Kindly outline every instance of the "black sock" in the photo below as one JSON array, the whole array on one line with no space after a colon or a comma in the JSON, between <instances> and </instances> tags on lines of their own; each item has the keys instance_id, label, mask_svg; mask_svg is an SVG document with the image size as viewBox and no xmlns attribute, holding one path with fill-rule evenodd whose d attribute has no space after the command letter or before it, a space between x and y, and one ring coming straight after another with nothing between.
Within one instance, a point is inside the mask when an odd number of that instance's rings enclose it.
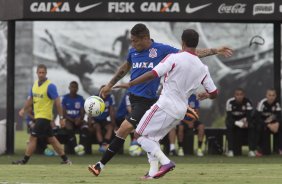
<instances>
[{"instance_id":1,"label":"black sock","mask_svg":"<svg viewBox=\"0 0 282 184\"><path fill-rule=\"evenodd\" d=\"M198 141L198 148L201 148L202 146L202 141Z\"/></svg>"},{"instance_id":2,"label":"black sock","mask_svg":"<svg viewBox=\"0 0 282 184\"><path fill-rule=\"evenodd\" d=\"M61 157L63 161L67 161L68 159L66 155L62 155Z\"/></svg>"},{"instance_id":3,"label":"black sock","mask_svg":"<svg viewBox=\"0 0 282 184\"><path fill-rule=\"evenodd\" d=\"M180 142L179 140L178 144L179 148L182 148L183 146L183 142Z\"/></svg>"},{"instance_id":4,"label":"black sock","mask_svg":"<svg viewBox=\"0 0 282 184\"><path fill-rule=\"evenodd\" d=\"M125 140L116 136L115 135L114 139L113 139L105 153L104 153L100 162L105 165L106 165L107 162L110 161L115 154L118 153L119 149L122 148L125 141Z\"/></svg>"},{"instance_id":5,"label":"black sock","mask_svg":"<svg viewBox=\"0 0 282 184\"><path fill-rule=\"evenodd\" d=\"M31 156L27 156L25 155L23 159L23 162L26 163L29 161L30 157Z\"/></svg>"}]
</instances>

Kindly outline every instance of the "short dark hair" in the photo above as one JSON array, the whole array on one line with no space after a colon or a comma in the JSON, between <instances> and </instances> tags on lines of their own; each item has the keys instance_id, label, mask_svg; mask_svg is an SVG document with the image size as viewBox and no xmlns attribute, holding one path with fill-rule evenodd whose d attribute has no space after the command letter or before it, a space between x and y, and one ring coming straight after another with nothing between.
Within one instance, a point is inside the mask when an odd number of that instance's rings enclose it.
<instances>
[{"instance_id":1,"label":"short dark hair","mask_svg":"<svg viewBox=\"0 0 282 184\"><path fill-rule=\"evenodd\" d=\"M199 40L199 35L195 30L191 29L187 29L183 31L181 38L183 43L188 47L196 48L198 44Z\"/></svg>"},{"instance_id":2,"label":"short dark hair","mask_svg":"<svg viewBox=\"0 0 282 184\"><path fill-rule=\"evenodd\" d=\"M74 84L78 86L78 82L76 81L71 81L69 85L70 85Z\"/></svg>"},{"instance_id":3,"label":"short dark hair","mask_svg":"<svg viewBox=\"0 0 282 184\"><path fill-rule=\"evenodd\" d=\"M245 90L243 88L239 87L237 87L234 92L239 91L245 93Z\"/></svg>"},{"instance_id":4,"label":"short dark hair","mask_svg":"<svg viewBox=\"0 0 282 184\"><path fill-rule=\"evenodd\" d=\"M148 28L146 27L147 26L141 23L136 24L130 31L131 35L138 37L143 37L147 36L150 37L150 33Z\"/></svg>"},{"instance_id":5,"label":"short dark hair","mask_svg":"<svg viewBox=\"0 0 282 184\"><path fill-rule=\"evenodd\" d=\"M39 64L37 67L37 71L40 69L45 69L46 73L47 72L47 68L46 65L42 64Z\"/></svg>"}]
</instances>

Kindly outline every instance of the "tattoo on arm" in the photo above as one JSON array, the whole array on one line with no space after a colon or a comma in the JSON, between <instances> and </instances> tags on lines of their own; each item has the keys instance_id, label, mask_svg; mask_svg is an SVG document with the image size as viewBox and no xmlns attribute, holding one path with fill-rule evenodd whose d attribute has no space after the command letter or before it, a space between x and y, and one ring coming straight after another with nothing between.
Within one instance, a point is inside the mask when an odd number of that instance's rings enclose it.
<instances>
[{"instance_id":1,"label":"tattoo on arm","mask_svg":"<svg viewBox=\"0 0 282 184\"><path fill-rule=\"evenodd\" d=\"M127 74L131 67L127 62L122 65L114 76L109 83L112 87L113 86L121 79Z\"/></svg>"},{"instance_id":2,"label":"tattoo on arm","mask_svg":"<svg viewBox=\"0 0 282 184\"><path fill-rule=\"evenodd\" d=\"M198 49L196 50L196 54L197 54L199 58L200 56L200 58L209 56L217 54L217 50L213 48L209 49Z\"/></svg>"}]
</instances>

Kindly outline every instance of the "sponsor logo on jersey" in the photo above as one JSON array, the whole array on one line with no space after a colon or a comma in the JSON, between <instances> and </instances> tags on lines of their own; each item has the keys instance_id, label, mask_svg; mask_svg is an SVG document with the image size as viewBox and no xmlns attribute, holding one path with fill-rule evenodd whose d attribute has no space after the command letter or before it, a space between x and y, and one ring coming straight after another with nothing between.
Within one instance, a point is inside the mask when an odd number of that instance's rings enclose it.
<instances>
[{"instance_id":1,"label":"sponsor logo on jersey","mask_svg":"<svg viewBox=\"0 0 282 184\"><path fill-rule=\"evenodd\" d=\"M93 8L98 6L103 3L101 2L97 2L99 3L96 3L84 6L80 6L82 5L79 3L76 5L75 10L77 13L81 13Z\"/></svg>"},{"instance_id":2,"label":"sponsor logo on jersey","mask_svg":"<svg viewBox=\"0 0 282 184\"><path fill-rule=\"evenodd\" d=\"M244 14L246 10L246 4L238 3L237 3L233 5L227 5L224 3L220 5L218 9L218 13L223 14Z\"/></svg>"},{"instance_id":3,"label":"sponsor logo on jersey","mask_svg":"<svg viewBox=\"0 0 282 184\"><path fill-rule=\"evenodd\" d=\"M66 113L69 115L78 115L79 113L79 111L77 110L66 110ZM92 110L92 107L91 108Z\"/></svg>"},{"instance_id":4,"label":"sponsor logo on jersey","mask_svg":"<svg viewBox=\"0 0 282 184\"><path fill-rule=\"evenodd\" d=\"M157 56L157 49L153 48L149 49L149 57L152 58L156 58Z\"/></svg>"},{"instance_id":5,"label":"sponsor logo on jersey","mask_svg":"<svg viewBox=\"0 0 282 184\"><path fill-rule=\"evenodd\" d=\"M162 12L160 13L167 12L180 12L180 7L178 2L143 2L140 7L141 12Z\"/></svg>"},{"instance_id":6,"label":"sponsor logo on jersey","mask_svg":"<svg viewBox=\"0 0 282 184\"><path fill-rule=\"evenodd\" d=\"M132 69L133 68L154 68L154 66L153 62L140 62L138 63L133 63Z\"/></svg>"},{"instance_id":7,"label":"sponsor logo on jersey","mask_svg":"<svg viewBox=\"0 0 282 184\"><path fill-rule=\"evenodd\" d=\"M134 4L136 3L132 2L109 2L108 5L108 12L111 13L135 13Z\"/></svg>"},{"instance_id":8,"label":"sponsor logo on jersey","mask_svg":"<svg viewBox=\"0 0 282 184\"><path fill-rule=\"evenodd\" d=\"M190 14L198 11L211 5L213 3L210 3L198 6L194 7L190 7L190 3L188 3L185 10L187 14L188 12Z\"/></svg>"},{"instance_id":9,"label":"sponsor logo on jersey","mask_svg":"<svg viewBox=\"0 0 282 184\"><path fill-rule=\"evenodd\" d=\"M55 12L59 13L66 12L70 12L70 6L68 2L33 2L30 6L30 11L33 12Z\"/></svg>"},{"instance_id":10,"label":"sponsor logo on jersey","mask_svg":"<svg viewBox=\"0 0 282 184\"><path fill-rule=\"evenodd\" d=\"M254 4L253 9L253 15L262 14L273 14L274 12L275 4L273 3L268 3L266 4Z\"/></svg>"}]
</instances>

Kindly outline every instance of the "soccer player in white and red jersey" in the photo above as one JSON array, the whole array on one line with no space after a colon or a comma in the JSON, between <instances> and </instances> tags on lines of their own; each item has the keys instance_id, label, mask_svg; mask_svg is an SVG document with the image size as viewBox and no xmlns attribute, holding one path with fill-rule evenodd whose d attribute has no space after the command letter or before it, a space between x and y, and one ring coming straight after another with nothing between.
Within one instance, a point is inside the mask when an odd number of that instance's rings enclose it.
<instances>
[{"instance_id":1,"label":"soccer player in white and red jersey","mask_svg":"<svg viewBox=\"0 0 282 184\"><path fill-rule=\"evenodd\" d=\"M175 165L162 151L159 144L159 140L161 139L184 118L187 108L187 100L191 94L195 92L200 85L203 85L206 91L198 94L198 98L201 100L208 98L213 99L218 95L217 89L211 77L207 66L203 64L201 60L194 54L199 40L199 35L194 29L185 29L182 34L182 52L169 55L165 58L152 70L133 80L128 83L118 85L115 87L127 88L159 77L164 76L164 83L162 93L156 103L152 105L150 109L145 113L138 125L135 132L136 137L138 137L137 141L148 154L158 159L161 165L159 171L153 175L147 174L152 178L157 178L161 177L170 171L174 169Z\"/></svg>"}]
</instances>

